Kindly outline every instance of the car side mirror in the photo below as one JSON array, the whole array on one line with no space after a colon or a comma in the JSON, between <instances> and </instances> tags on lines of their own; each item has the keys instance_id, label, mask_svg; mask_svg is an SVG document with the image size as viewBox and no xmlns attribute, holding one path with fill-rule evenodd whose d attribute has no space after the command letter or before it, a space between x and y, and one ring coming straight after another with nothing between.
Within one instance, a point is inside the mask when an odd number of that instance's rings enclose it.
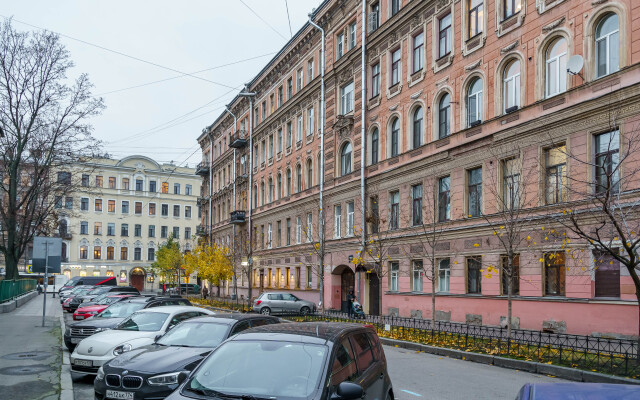
<instances>
[{"instance_id":1,"label":"car side mirror","mask_svg":"<svg viewBox=\"0 0 640 400\"><path fill-rule=\"evenodd\" d=\"M179 373L178 378L178 382L179 386L181 384L188 378L189 374L187 371L183 371Z\"/></svg>"},{"instance_id":2,"label":"car side mirror","mask_svg":"<svg viewBox=\"0 0 640 400\"><path fill-rule=\"evenodd\" d=\"M364 394L364 391L362 387L356 383L344 381L338 385L336 392L337 398L344 400L354 400L362 398Z\"/></svg>"}]
</instances>

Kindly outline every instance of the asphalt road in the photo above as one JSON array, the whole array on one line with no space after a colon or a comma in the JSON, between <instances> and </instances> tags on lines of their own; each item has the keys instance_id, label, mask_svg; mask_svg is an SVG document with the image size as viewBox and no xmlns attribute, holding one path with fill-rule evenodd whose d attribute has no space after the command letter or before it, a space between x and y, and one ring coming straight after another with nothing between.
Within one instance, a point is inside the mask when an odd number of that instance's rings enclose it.
<instances>
[{"instance_id":1,"label":"asphalt road","mask_svg":"<svg viewBox=\"0 0 640 400\"><path fill-rule=\"evenodd\" d=\"M441 399L445 400L460 399L514 399L522 385L528 382L560 382L560 379L514 370L507 369L423 353L392 347L384 346L389 372L394 388L396 400L422 400ZM93 389L94 376L77 376L73 383L75 400L94 398ZM71 314L65 314L65 322L72 322Z\"/></svg>"}]
</instances>

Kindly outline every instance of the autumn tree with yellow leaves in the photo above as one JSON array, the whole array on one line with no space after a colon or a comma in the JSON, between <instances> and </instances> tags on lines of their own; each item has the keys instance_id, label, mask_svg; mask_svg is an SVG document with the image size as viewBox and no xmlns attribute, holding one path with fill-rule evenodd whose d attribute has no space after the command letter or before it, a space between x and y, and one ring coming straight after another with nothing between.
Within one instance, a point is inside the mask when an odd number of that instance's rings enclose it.
<instances>
[{"instance_id":1,"label":"autumn tree with yellow leaves","mask_svg":"<svg viewBox=\"0 0 640 400\"><path fill-rule=\"evenodd\" d=\"M234 273L231 260L231 253L227 247L216 244L210 245L203 243L197 246L194 250L184 255L183 262L185 270L191 273L197 273L200 278L204 280L208 280L211 284L217 287L217 296L220 296L220 288L223 283L231 279Z\"/></svg>"}]
</instances>

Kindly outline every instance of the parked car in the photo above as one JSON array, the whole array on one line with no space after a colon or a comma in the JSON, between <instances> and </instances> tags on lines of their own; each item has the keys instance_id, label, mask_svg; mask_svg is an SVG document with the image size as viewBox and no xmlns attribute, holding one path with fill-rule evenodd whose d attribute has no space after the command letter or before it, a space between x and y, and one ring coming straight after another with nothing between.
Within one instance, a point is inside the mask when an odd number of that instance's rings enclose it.
<instances>
[{"instance_id":1,"label":"parked car","mask_svg":"<svg viewBox=\"0 0 640 400\"><path fill-rule=\"evenodd\" d=\"M106 362L119 355L129 351L152 343L182 321L196 317L215 314L214 312L203 308L190 306L167 306L141 310L132 314L112 330L95 334L81 341L76 347L70 357L71 371L76 373L89 374L96 374L99 368Z\"/></svg>"},{"instance_id":2,"label":"parked car","mask_svg":"<svg viewBox=\"0 0 640 400\"><path fill-rule=\"evenodd\" d=\"M85 302L74 312L73 317L74 320L84 320L92 317L100 313L110 305L116 302L135 296L135 294L116 294L118 293L106 296L95 304L84 306Z\"/></svg>"},{"instance_id":3,"label":"parked car","mask_svg":"<svg viewBox=\"0 0 640 400\"><path fill-rule=\"evenodd\" d=\"M232 337L217 348L187 377L186 372L179 375L180 386L166 400L171 400L215 397L220 398L296 399L330 399L353 400L362 398L366 400L393 399L393 390L383 350L375 331L359 324L317 322L268 325L251 329Z\"/></svg>"},{"instance_id":4,"label":"parked car","mask_svg":"<svg viewBox=\"0 0 640 400\"><path fill-rule=\"evenodd\" d=\"M139 295L140 294L137 288L129 286L94 286L92 290L89 291L83 295L74 297L69 304L68 307L71 311L75 311L82 304L86 301L87 303L99 295L105 293L130 293Z\"/></svg>"},{"instance_id":5,"label":"parked car","mask_svg":"<svg viewBox=\"0 0 640 400\"><path fill-rule=\"evenodd\" d=\"M294 295L289 293L275 292L264 292L254 300L253 307L253 311L266 315L286 313L297 313L305 315L312 312L316 313L316 307L315 303L300 299Z\"/></svg>"},{"instance_id":6,"label":"parked car","mask_svg":"<svg viewBox=\"0 0 640 400\"><path fill-rule=\"evenodd\" d=\"M71 311L70 304L72 300L76 297L81 296L87 293L94 288L92 286L78 286L67 295L60 299L61 301L63 310L69 312Z\"/></svg>"},{"instance_id":7,"label":"parked car","mask_svg":"<svg viewBox=\"0 0 640 400\"><path fill-rule=\"evenodd\" d=\"M59 293L73 287L82 285L101 286L101 285L108 286L116 286L117 282L116 278L112 276L87 276L83 277L82 276L78 277L74 277L68 280L63 287L61 287Z\"/></svg>"},{"instance_id":8,"label":"parked car","mask_svg":"<svg viewBox=\"0 0 640 400\"><path fill-rule=\"evenodd\" d=\"M189 300L179 297L153 296L142 296L124 300L111 305L101 312L88 320L75 322L67 325L64 334L64 343L71 352L80 341L96 333L116 327L121 322L135 312L146 308L177 305L184 306L190 306L191 304Z\"/></svg>"},{"instance_id":9,"label":"parked car","mask_svg":"<svg viewBox=\"0 0 640 400\"><path fill-rule=\"evenodd\" d=\"M138 399L167 397L178 385L178 375L183 371L192 371L212 350L229 337L249 328L270 324L276 324L281 321L276 317L251 314L219 314L212 316L193 318L181 323L152 344L125 353L104 364L98 371L94 384L95 399L116 398L129 398Z\"/></svg>"},{"instance_id":10,"label":"parked car","mask_svg":"<svg viewBox=\"0 0 640 400\"><path fill-rule=\"evenodd\" d=\"M560 383L528 383L523 386L517 395L516 400L560 400L568 399L575 400L590 400L594 399L603 400L634 400L640 398L640 386L636 385L620 384L588 383L574 382L564 382Z\"/></svg>"}]
</instances>

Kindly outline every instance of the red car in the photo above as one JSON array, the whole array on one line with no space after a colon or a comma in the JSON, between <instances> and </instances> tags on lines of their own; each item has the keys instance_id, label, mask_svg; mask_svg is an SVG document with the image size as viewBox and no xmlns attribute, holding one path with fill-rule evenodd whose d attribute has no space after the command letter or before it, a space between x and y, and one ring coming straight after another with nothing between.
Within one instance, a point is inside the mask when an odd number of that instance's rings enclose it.
<instances>
[{"instance_id":1,"label":"red car","mask_svg":"<svg viewBox=\"0 0 640 400\"><path fill-rule=\"evenodd\" d=\"M123 299L128 298L134 296L133 294L115 294L113 295L107 296L96 304L89 306L79 308L74 312L73 317L74 320L82 320L87 319L101 312L105 309L110 305Z\"/></svg>"}]
</instances>

